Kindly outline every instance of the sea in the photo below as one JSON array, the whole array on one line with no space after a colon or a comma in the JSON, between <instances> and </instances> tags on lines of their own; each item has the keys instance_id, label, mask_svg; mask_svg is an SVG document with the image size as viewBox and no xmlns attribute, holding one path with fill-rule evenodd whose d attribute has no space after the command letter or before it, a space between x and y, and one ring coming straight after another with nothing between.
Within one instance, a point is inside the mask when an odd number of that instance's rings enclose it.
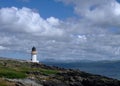
<instances>
[{"instance_id":1,"label":"sea","mask_svg":"<svg viewBox=\"0 0 120 86\"><path fill-rule=\"evenodd\" d=\"M120 80L120 61L83 61L69 62L57 62L53 61L55 62L43 62L46 64L52 66L56 66L69 69L73 69L83 71L89 73L100 75L107 76L107 77L116 79Z\"/></svg>"}]
</instances>

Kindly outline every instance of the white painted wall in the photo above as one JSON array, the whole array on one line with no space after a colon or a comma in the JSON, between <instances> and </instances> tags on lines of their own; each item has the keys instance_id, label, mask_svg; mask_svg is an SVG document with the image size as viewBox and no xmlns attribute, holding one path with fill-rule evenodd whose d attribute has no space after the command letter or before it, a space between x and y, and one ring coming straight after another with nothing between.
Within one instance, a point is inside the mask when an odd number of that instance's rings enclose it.
<instances>
[{"instance_id":1,"label":"white painted wall","mask_svg":"<svg viewBox=\"0 0 120 86\"><path fill-rule=\"evenodd\" d=\"M37 60L37 55L36 54L32 54L32 62L38 62L36 63L40 62Z\"/></svg>"}]
</instances>

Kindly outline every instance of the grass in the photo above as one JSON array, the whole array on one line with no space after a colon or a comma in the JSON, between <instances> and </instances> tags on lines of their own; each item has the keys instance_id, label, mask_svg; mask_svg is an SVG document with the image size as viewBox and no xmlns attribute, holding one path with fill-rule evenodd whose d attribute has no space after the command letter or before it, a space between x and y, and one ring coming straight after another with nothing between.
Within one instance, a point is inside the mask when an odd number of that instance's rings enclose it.
<instances>
[{"instance_id":1,"label":"grass","mask_svg":"<svg viewBox=\"0 0 120 86\"><path fill-rule=\"evenodd\" d=\"M9 78L13 79L14 78L25 78L26 76L26 74L19 71L17 71L11 68L5 68L7 67L3 68L0 68L0 77Z\"/></svg>"},{"instance_id":2,"label":"grass","mask_svg":"<svg viewBox=\"0 0 120 86\"><path fill-rule=\"evenodd\" d=\"M35 72L36 71L41 73L42 74L49 75L53 74L57 74L59 72L57 70L53 70L40 68L21 68L21 72L23 73L30 72Z\"/></svg>"},{"instance_id":3,"label":"grass","mask_svg":"<svg viewBox=\"0 0 120 86\"><path fill-rule=\"evenodd\" d=\"M38 67L40 68L31 68L30 64L31 65L30 63L23 62L25 63L16 61L8 60L0 60L0 77L8 78L12 79L16 78L15 79L25 78L29 76L30 75L25 73L30 72L36 72L36 71L41 73L42 74L49 75L53 74L57 74L59 72L56 70L46 69L42 68ZM7 65L4 64L7 63Z\"/></svg>"},{"instance_id":4,"label":"grass","mask_svg":"<svg viewBox=\"0 0 120 86\"><path fill-rule=\"evenodd\" d=\"M57 70L53 70L45 69L40 69L38 70L42 72L41 73L48 75L53 74L57 74L59 72Z\"/></svg>"},{"instance_id":5,"label":"grass","mask_svg":"<svg viewBox=\"0 0 120 86\"><path fill-rule=\"evenodd\" d=\"M25 78L27 76L23 73L14 71L3 71L1 72L0 70L0 77L8 78L12 79L17 78L17 79L21 78Z\"/></svg>"}]
</instances>

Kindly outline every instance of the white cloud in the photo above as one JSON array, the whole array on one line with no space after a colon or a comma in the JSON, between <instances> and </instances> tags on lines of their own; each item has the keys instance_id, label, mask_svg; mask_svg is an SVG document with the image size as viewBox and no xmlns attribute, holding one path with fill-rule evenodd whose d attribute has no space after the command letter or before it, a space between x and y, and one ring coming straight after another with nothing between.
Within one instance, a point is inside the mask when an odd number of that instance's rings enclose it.
<instances>
[{"instance_id":1,"label":"white cloud","mask_svg":"<svg viewBox=\"0 0 120 86\"><path fill-rule=\"evenodd\" d=\"M52 17L51 17L47 19L46 20L41 17L40 16L39 14L35 12L31 9L24 7L21 9L19 9L15 7L10 7L12 8L1 8L0 11L0 26L1 24L0 30L5 31L17 32L21 32L28 33L36 35L36 34L39 35L53 36L54 35L58 36L62 35L63 32L62 29L58 28L60 21L59 19Z\"/></svg>"},{"instance_id":2,"label":"white cloud","mask_svg":"<svg viewBox=\"0 0 120 86\"><path fill-rule=\"evenodd\" d=\"M59 25L59 19L53 18L55 17L49 17L51 18L47 18L47 22L53 25Z\"/></svg>"},{"instance_id":3,"label":"white cloud","mask_svg":"<svg viewBox=\"0 0 120 86\"><path fill-rule=\"evenodd\" d=\"M83 53L84 50L84 54L83 56L88 59L95 59L99 60L108 59L118 59L120 54L119 49L120 43L119 38L120 38L119 34L120 30L119 31L120 25L119 21L120 23L119 16L120 18L120 13L118 9L120 9L120 3L119 3L115 0L79 0L59 0L57 1L61 1L65 3L73 5L76 13L79 17L80 15L80 19L77 19L77 22L73 20L74 21L68 23L67 22L68 26L67 28L71 28L67 31L71 34L77 34L79 38L79 34L81 34L85 35L85 39L88 40L82 43L83 39L82 41L75 40L74 39L72 43L76 43L77 41L77 45L78 43L80 47L79 48L81 51L78 53ZM78 54L80 55L79 58L82 58L82 55ZM81 39L81 36L80 37ZM75 48L75 45L74 46Z\"/></svg>"},{"instance_id":4,"label":"white cloud","mask_svg":"<svg viewBox=\"0 0 120 86\"><path fill-rule=\"evenodd\" d=\"M106 0L57 0L60 1L64 2L68 4L72 4L76 6L74 6L75 11L78 16L82 16L82 17L86 22L87 23L91 22L93 24L104 26L113 26L120 27L120 22L119 24L120 20L119 21L120 13L120 9L119 11L120 7L120 3L119 3L115 0L108 0L110 1Z\"/></svg>"},{"instance_id":5,"label":"white cloud","mask_svg":"<svg viewBox=\"0 0 120 86\"><path fill-rule=\"evenodd\" d=\"M78 16L78 18L70 19L62 21L59 19L54 17L50 17L45 19L40 16L40 14L35 12L31 9L24 7L21 9L19 9L15 7L8 8L4 8L0 9L0 40L0 46L4 46L9 48L10 50L28 53L30 50L32 46L36 46L37 48L40 59L46 59L67 60L79 60L84 59L95 60L99 60L120 59L120 34L119 36L120 30L119 31L120 25L120 19L119 21L120 13L120 4L115 0L62 0L58 0L64 2L68 4L73 4L75 11L75 12Z\"/></svg>"},{"instance_id":6,"label":"white cloud","mask_svg":"<svg viewBox=\"0 0 120 86\"><path fill-rule=\"evenodd\" d=\"M8 48L1 46L0 45L0 50L8 50Z\"/></svg>"}]
</instances>

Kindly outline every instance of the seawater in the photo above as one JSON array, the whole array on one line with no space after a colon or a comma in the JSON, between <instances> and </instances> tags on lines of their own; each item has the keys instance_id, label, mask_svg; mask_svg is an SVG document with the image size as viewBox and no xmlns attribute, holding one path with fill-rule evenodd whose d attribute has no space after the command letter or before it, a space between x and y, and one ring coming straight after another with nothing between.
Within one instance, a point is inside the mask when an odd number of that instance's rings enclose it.
<instances>
[{"instance_id":1,"label":"seawater","mask_svg":"<svg viewBox=\"0 0 120 86\"><path fill-rule=\"evenodd\" d=\"M119 79L120 81L120 61L98 61L84 62L80 61L82 62L45 62L45 64L55 66L61 67L65 68L78 69L81 71L84 71L90 73L101 75L116 79Z\"/></svg>"}]
</instances>

